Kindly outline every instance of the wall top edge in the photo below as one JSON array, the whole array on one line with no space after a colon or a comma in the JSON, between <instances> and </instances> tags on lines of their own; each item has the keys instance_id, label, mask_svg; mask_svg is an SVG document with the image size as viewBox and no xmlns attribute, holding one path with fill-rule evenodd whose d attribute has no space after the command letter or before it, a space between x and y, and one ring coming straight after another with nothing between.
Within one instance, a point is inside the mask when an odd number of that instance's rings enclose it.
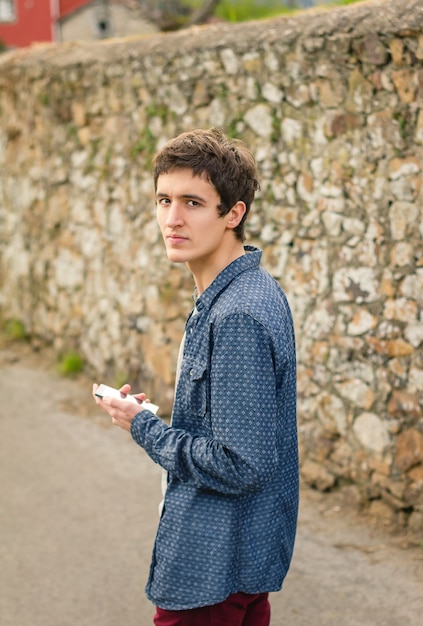
<instances>
[{"instance_id":1,"label":"wall top edge","mask_svg":"<svg viewBox=\"0 0 423 626\"><path fill-rule=\"evenodd\" d=\"M373 33L423 32L423 3L419 0L367 0L366 2L339 7L310 9L290 16L233 24L217 24L193 27L178 32L135 36L92 42L75 42L59 44L36 44L31 47L7 52L0 55L0 75L10 69L24 68L40 62L57 68L123 61L141 56L174 55L178 46L182 53L228 47L241 52L250 50L252 41L256 50L263 46L275 43L291 45L295 42L315 37L358 37Z\"/></svg>"}]
</instances>

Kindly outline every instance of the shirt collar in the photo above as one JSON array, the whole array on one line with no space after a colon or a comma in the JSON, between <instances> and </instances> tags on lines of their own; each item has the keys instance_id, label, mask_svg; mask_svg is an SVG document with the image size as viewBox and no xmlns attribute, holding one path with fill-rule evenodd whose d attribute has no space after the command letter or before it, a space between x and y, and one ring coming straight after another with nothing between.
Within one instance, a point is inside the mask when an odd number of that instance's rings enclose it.
<instances>
[{"instance_id":1,"label":"shirt collar","mask_svg":"<svg viewBox=\"0 0 423 626\"><path fill-rule=\"evenodd\" d=\"M207 289L196 299L196 308L198 312L203 308L209 309L214 300L222 290L226 288L233 279L243 272L252 269L259 267L262 254L262 250L254 246L246 245L244 247L246 254L238 258L222 270Z\"/></svg>"}]
</instances>

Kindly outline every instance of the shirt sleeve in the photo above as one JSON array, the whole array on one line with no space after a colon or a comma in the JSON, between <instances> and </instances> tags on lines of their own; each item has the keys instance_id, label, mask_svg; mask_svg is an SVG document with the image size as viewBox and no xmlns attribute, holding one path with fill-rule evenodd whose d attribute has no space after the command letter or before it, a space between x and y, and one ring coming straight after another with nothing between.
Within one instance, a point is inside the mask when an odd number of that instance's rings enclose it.
<instances>
[{"instance_id":1,"label":"shirt sleeve","mask_svg":"<svg viewBox=\"0 0 423 626\"><path fill-rule=\"evenodd\" d=\"M192 482L198 487L233 495L261 491L271 479L278 462L277 445L277 427L276 382L271 342L266 329L249 315L242 313L227 316L215 330L209 377L210 383L210 409L212 432L212 437L196 436L186 431L172 427L147 411L141 411L132 421L131 434L135 441L144 448L152 459L183 482Z\"/></svg>"}]
</instances>

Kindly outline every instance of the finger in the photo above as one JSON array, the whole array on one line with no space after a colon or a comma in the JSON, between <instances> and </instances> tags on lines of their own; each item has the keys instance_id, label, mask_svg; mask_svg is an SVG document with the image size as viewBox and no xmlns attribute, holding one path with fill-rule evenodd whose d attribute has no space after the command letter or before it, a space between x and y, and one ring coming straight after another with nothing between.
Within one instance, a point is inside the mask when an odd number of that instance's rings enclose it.
<instances>
[{"instance_id":1,"label":"finger","mask_svg":"<svg viewBox=\"0 0 423 626\"><path fill-rule=\"evenodd\" d=\"M127 383L126 382L119 390L120 392L126 395L130 393L131 389L131 385Z\"/></svg>"},{"instance_id":2,"label":"finger","mask_svg":"<svg viewBox=\"0 0 423 626\"><path fill-rule=\"evenodd\" d=\"M125 397L118 398L113 396L109 396L105 395L102 399L104 403L113 408L119 409L124 411L128 404L128 399Z\"/></svg>"},{"instance_id":3,"label":"finger","mask_svg":"<svg viewBox=\"0 0 423 626\"><path fill-rule=\"evenodd\" d=\"M135 409L135 413L137 410L136 405L132 402L124 398L120 399L109 396L104 396L102 400L103 405L105 405L105 408L109 413L111 415L113 411L115 414L118 413L125 415Z\"/></svg>"},{"instance_id":4,"label":"finger","mask_svg":"<svg viewBox=\"0 0 423 626\"><path fill-rule=\"evenodd\" d=\"M99 404L100 402L100 398L97 396L95 394L97 390L99 385L95 383L94 383L92 387L92 394L96 403Z\"/></svg>"},{"instance_id":5,"label":"finger","mask_svg":"<svg viewBox=\"0 0 423 626\"><path fill-rule=\"evenodd\" d=\"M134 396L140 404L141 403L145 401L149 402L149 399L148 401L145 393L136 393L138 394L133 394L133 398Z\"/></svg>"}]
</instances>

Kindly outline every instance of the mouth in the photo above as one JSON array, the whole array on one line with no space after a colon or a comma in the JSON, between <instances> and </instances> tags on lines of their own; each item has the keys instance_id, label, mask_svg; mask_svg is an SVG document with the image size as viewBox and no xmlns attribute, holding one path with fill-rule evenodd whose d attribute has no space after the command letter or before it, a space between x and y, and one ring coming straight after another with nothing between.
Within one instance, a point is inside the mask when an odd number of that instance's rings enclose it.
<instances>
[{"instance_id":1,"label":"mouth","mask_svg":"<svg viewBox=\"0 0 423 626\"><path fill-rule=\"evenodd\" d=\"M166 237L167 241L172 245L178 245L182 244L188 240L188 238L178 234L171 234Z\"/></svg>"}]
</instances>

